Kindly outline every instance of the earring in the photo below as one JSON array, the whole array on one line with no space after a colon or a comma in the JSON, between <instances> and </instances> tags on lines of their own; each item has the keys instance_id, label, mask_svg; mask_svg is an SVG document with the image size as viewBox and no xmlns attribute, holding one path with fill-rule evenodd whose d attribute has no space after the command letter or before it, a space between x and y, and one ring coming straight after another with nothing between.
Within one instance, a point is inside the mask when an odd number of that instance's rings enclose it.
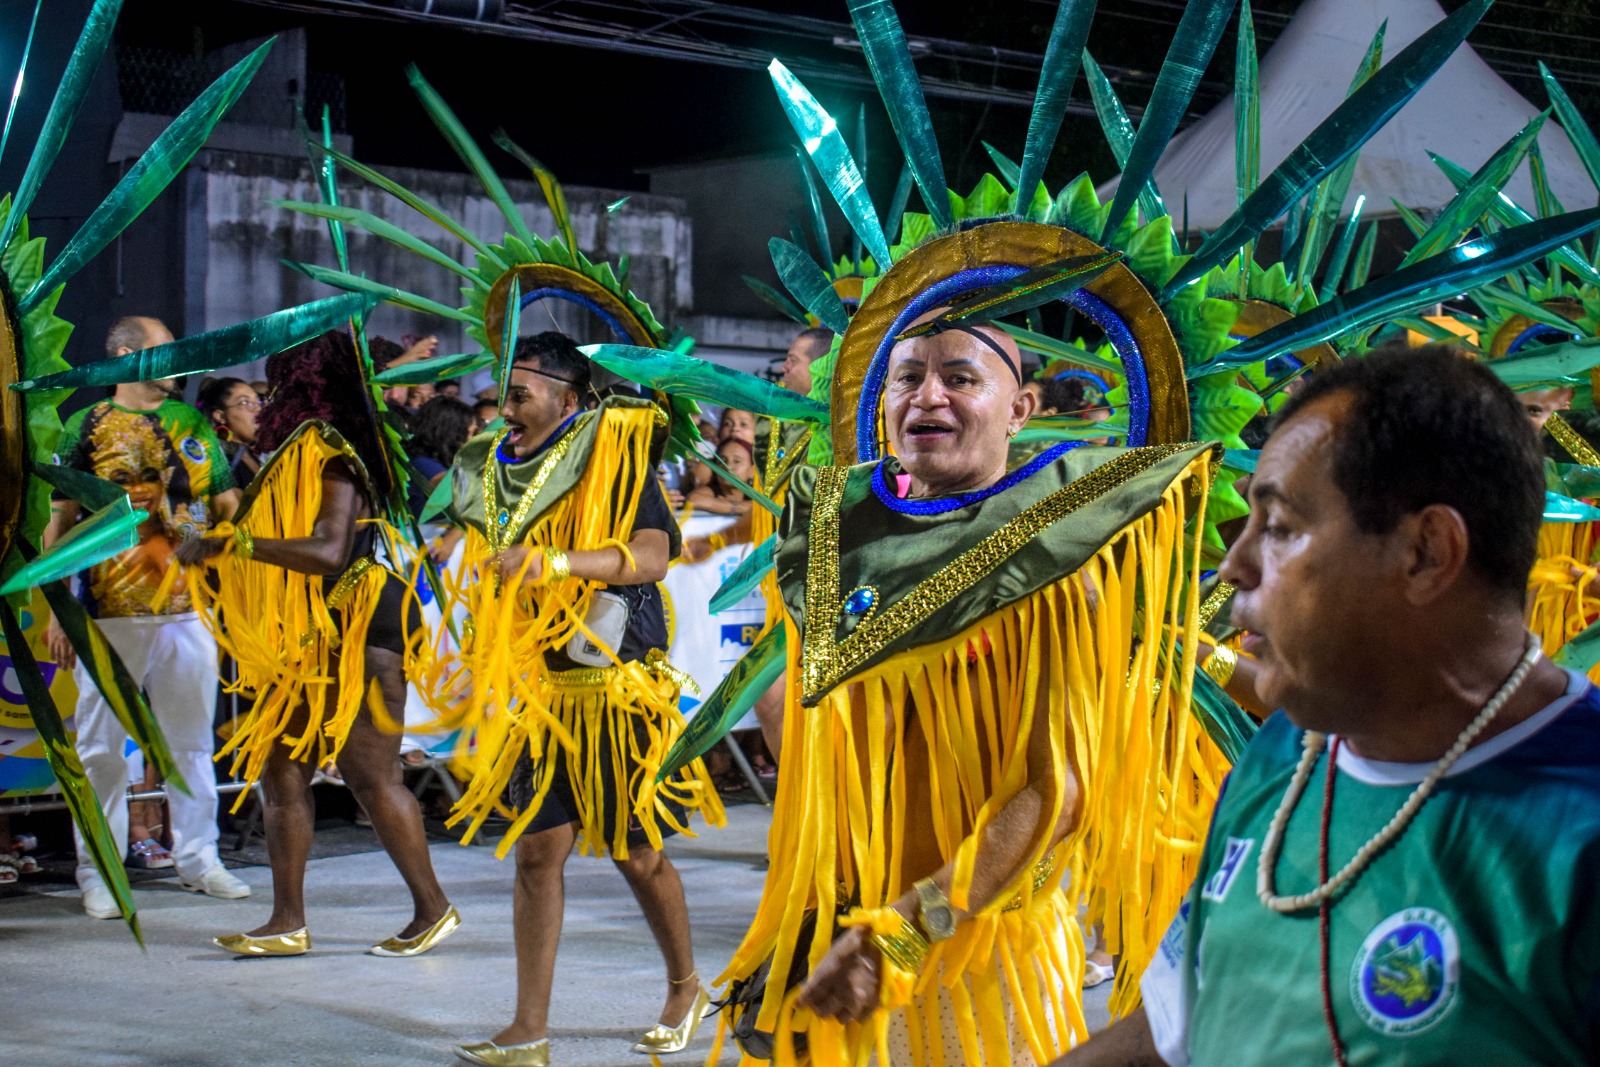
<instances>
[{"instance_id":1,"label":"earring","mask_svg":"<svg viewBox=\"0 0 1600 1067\"><path fill-rule=\"evenodd\" d=\"M1009 438L1015 438L1020 431L1020 428L1008 428L1007 433Z\"/></svg>"}]
</instances>

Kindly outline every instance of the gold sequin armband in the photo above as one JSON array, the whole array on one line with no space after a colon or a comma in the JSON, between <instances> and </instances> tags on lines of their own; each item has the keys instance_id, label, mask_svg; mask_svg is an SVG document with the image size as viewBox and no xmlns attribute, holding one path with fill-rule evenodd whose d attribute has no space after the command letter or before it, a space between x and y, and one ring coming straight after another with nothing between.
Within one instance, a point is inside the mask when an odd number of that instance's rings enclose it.
<instances>
[{"instance_id":1,"label":"gold sequin armband","mask_svg":"<svg viewBox=\"0 0 1600 1067\"><path fill-rule=\"evenodd\" d=\"M930 944L918 928L894 908L885 907L873 909L854 909L840 924L846 926L860 926L866 929L869 939L878 949L886 963L911 976L917 975L926 963L931 951Z\"/></svg>"},{"instance_id":2,"label":"gold sequin armband","mask_svg":"<svg viewBox=\"0 0 1600 1067\"><path fill-rule=\"evenodd\" d=\"M543 578L545 583L565 581L571 576L570 562L567 553L559 548L543 548L545 565Z\"/></svg>"},{"instance_id":3,"label":"gold sequin armband","mask_svg":"<svg viewBox=\"0 0 1600 1067\"><path fill-rule=\"evenodd\" d=\"M253 535L245 528L241 526L234 529L233 538L236 554L245 559L253 559Z\"/></svg>"},{"instance_id":4,"label":"gold sequin armband","mask_svg":"<svg viewBox=\"0 0 1600 1067\"><path fill-rule=\"evenodd\" d=\"M1225 687L1231 679L1237 666L1238 654L1230 647L1218 644L1202 666L1203 671L1218 685Z\"/></svg>"}]
</instances>

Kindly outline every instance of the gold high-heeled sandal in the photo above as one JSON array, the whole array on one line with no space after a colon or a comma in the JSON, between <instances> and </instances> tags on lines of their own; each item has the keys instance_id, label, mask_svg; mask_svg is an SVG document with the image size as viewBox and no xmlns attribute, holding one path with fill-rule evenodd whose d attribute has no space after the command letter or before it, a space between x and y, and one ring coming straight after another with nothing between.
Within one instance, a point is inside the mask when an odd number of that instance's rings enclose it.
<instances>
[{"instance_id":1,"label":"gold high-heeled sandal","mask_svg":"<svg viewBox=\"0 0 1600 1067\"><path fill-rule=\"evenodd\" d=\"M645 1055L666 1055L681 1052L690 1044L702 1021L711 999L708 991L702 985L690 1010L683 1020L675 1027L658 1024L642 1036L632 1049L634 1053ZM682 984L690 979L685 979L673 984Z\"/></svg>"},{"instance_id":2,"label":"gold high-heeled sandal","mask_svg":"<svg viewBox=\"0 0 1600 1067\"><path fill-rule=\"evenodd\" d=\"M549 1067L549 1043L547 1038L533 1042L508 1046L499 1046L491 1041L455 1046L453 1050L456 1056L464 1061L486 1067Z\"/></svg>"},{"instance_id":3,"label":"gold high-heeled sandal","mask_svg":"<svg viewBox=\"0 0 1600 1067\"><path fill-rule=\"evenodd\" d=\"M242 956L257 957L277 956L282 957L303 955L312 947L307 927L302 927L297 930L283 934L257 937L246 934L227 935L213 939L213 943L225 950Z\"/></svg>"},{"instance_id":4,"label":"gold high-heeled sandal","mask_svg":"<svg viewBox=\"0 0 1600 1067\"><path fill-rule=\"evenodd\" d=\"M456 908L452 904L435 923L418 935L408 938L393 937L369 948L369 954L382 957L408 957L421 955L439 944L460 927L462 920Z\"/></svg>"}]
</instances>

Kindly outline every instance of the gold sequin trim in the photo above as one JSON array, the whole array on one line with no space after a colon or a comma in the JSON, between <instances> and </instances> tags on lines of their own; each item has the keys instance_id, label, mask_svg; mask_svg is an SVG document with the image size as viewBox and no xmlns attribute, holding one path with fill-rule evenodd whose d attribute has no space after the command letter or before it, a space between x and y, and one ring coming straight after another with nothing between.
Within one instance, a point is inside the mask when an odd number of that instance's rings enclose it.
<instances>
[{"instance_id":1,"label":"gold sequin trim","mask_svg":"<svg viewBox=\"0 0 1600 1067\"><path fill-rule=\"evenodd\" d=\"M343 608L367 573L376 563L372 557L362 557L351 564L324 599L328 611L337 611Z\"/></svg>"},{"instance_id":2,"label":"gold sequin trim","mask_svg":"<svg viewBox=\"0 0 1600 1067\"><path fill-rule=\"evenodd\" d=\"M1219 581L1213 590L1201 604L1198 616L1198 624L1201 629L1205 629L1212 621L1235 592L1235 588L1228 583Z\"/></svg>"},{"instance_id":3,"label":"gold sequin trim","mask_svg":"<svg viewBox=\"0 0 1600 1067\"><path fill-rule=\"evenodd\" d=\"M499 521L500 506L496 474L500 446L509 431L502 431L495 439L486 459L483 473L484 517L485 534L492 553L499 553L508 542L504 539L511 531L520 529L530 513L542 489L576 440L582 424L576 425L553 446L542 462L518 502L515 510L503 525Z\"/></svg>"},{"instance_id":4,"label":"gold sequin trim","mask_svg":"<svg viewBox=\"0 0 1600 1067\"><path fill-rule=\"evenodd\" d=\"M1546 423L1546 430L1572 457L1578 464L1600 467L1600 454L1558 414L1551 414Z\"/></svg>"},{"instance_id":5,"label":"gold sequin trim","mask_svg":"<svg viewBox=\"0 0 1600 1067\"><path fill-rule=\"evenodd\" d=\"M1053 851L1047 853L1035 866L1032 873L1032 889L1035 894L1039 893L1049 881L1055 870L1055 856ZM1019 892L1007 904L1003 910L1007 912L1019 910L1023 907L1023 899Z\"/></svg>"},{"instance_id":6,"label":"gold sequin trim","mask_svg":"<svg viewBox=\"0 0 1600 1067\"><path fill-rule=\"evenodd\" d=\"M812 703L835 684L862 667L892 642L917 626L988 575L1048 527L1166 459L1193 448L1189 443L1141 448L1126 452L1031 506L913 588L909 594L870 619L864 620L842 641L832 640L838 617L833 607L839 603L840 509L849 467L824 467L818 471L811 522L802 664L804 703Z\"/></svg>"},{"instance_id":7,"label":"gold sequin trim","mask_svg":"<svg viewBox=\"0 0 1600 1067\"><path fill-rule=\"evenodd\" d=\"M586 667L550 672L550 681L555 687L565 689L602 687L618 672L622 670L621 666L604 667ZM680 688L689 689L695 696L700 694L699 686L688 674L671 665L665 652L660 649L650 649L642 662L646 669L661 677L665 677L675 682Z\"/></svg>"}]
</instances>

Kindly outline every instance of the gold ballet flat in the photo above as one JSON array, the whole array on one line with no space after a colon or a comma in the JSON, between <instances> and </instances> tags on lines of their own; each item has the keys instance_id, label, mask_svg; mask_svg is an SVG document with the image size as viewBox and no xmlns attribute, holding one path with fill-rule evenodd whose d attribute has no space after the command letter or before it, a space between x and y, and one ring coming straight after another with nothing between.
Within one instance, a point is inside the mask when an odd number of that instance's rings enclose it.
<instances>
[{"instance_id":1,"label":"gold ballet flat","mask_svg":"<svg viewBox=\"0 0 1600 1067\"><path fill-rule=\"evenodd\" d=\"M421 955L439 944L460 927L462 920L456 908L452 905L433 925L416 936L404 939L396 937L385 940L369 949L369 954L382 957L408 957Z\"/></svg>"},{"instance_id":2,"label":"gold ballet flat","mask_svg":"<svg viewBox=\"0 0 1600 1067\"><path fill-rule=\"evenodd\" d=\"M303 955L312 947L307 927L284 934L257 937L246 934L229 935L213 939L213 943L225 950L241 956L254 957L278 956L283 957Z\"/></svg>"},{"instance_id":3,"label":"gold ballet flat","mask_svg":"<svg viewBox=\"0 0 1600 1067\"><path fill-rule=\"evenodd\" d=\"M454 1051L457 1057L467 1062L488 1067L548 1067L550 1059L548 1038L533 1042L507 1046L500 1046L491 1041L455 1046Z\"/></svg>"},{"instance_id":4,"label":"gold ballet flat","mask_svg":"<svg viewBox=\"0 0 1600 1067\"><path fill-rule=\"evenodd\" d=\"M702 986L692 1007L681 1023L675 1027L658 1024L641 1037L631 1050L636 1053L646 1055L665 1055L683 1052L692 1040L702 1021L711 1000L709 992Z\"/></svg>"}]
</instances>

